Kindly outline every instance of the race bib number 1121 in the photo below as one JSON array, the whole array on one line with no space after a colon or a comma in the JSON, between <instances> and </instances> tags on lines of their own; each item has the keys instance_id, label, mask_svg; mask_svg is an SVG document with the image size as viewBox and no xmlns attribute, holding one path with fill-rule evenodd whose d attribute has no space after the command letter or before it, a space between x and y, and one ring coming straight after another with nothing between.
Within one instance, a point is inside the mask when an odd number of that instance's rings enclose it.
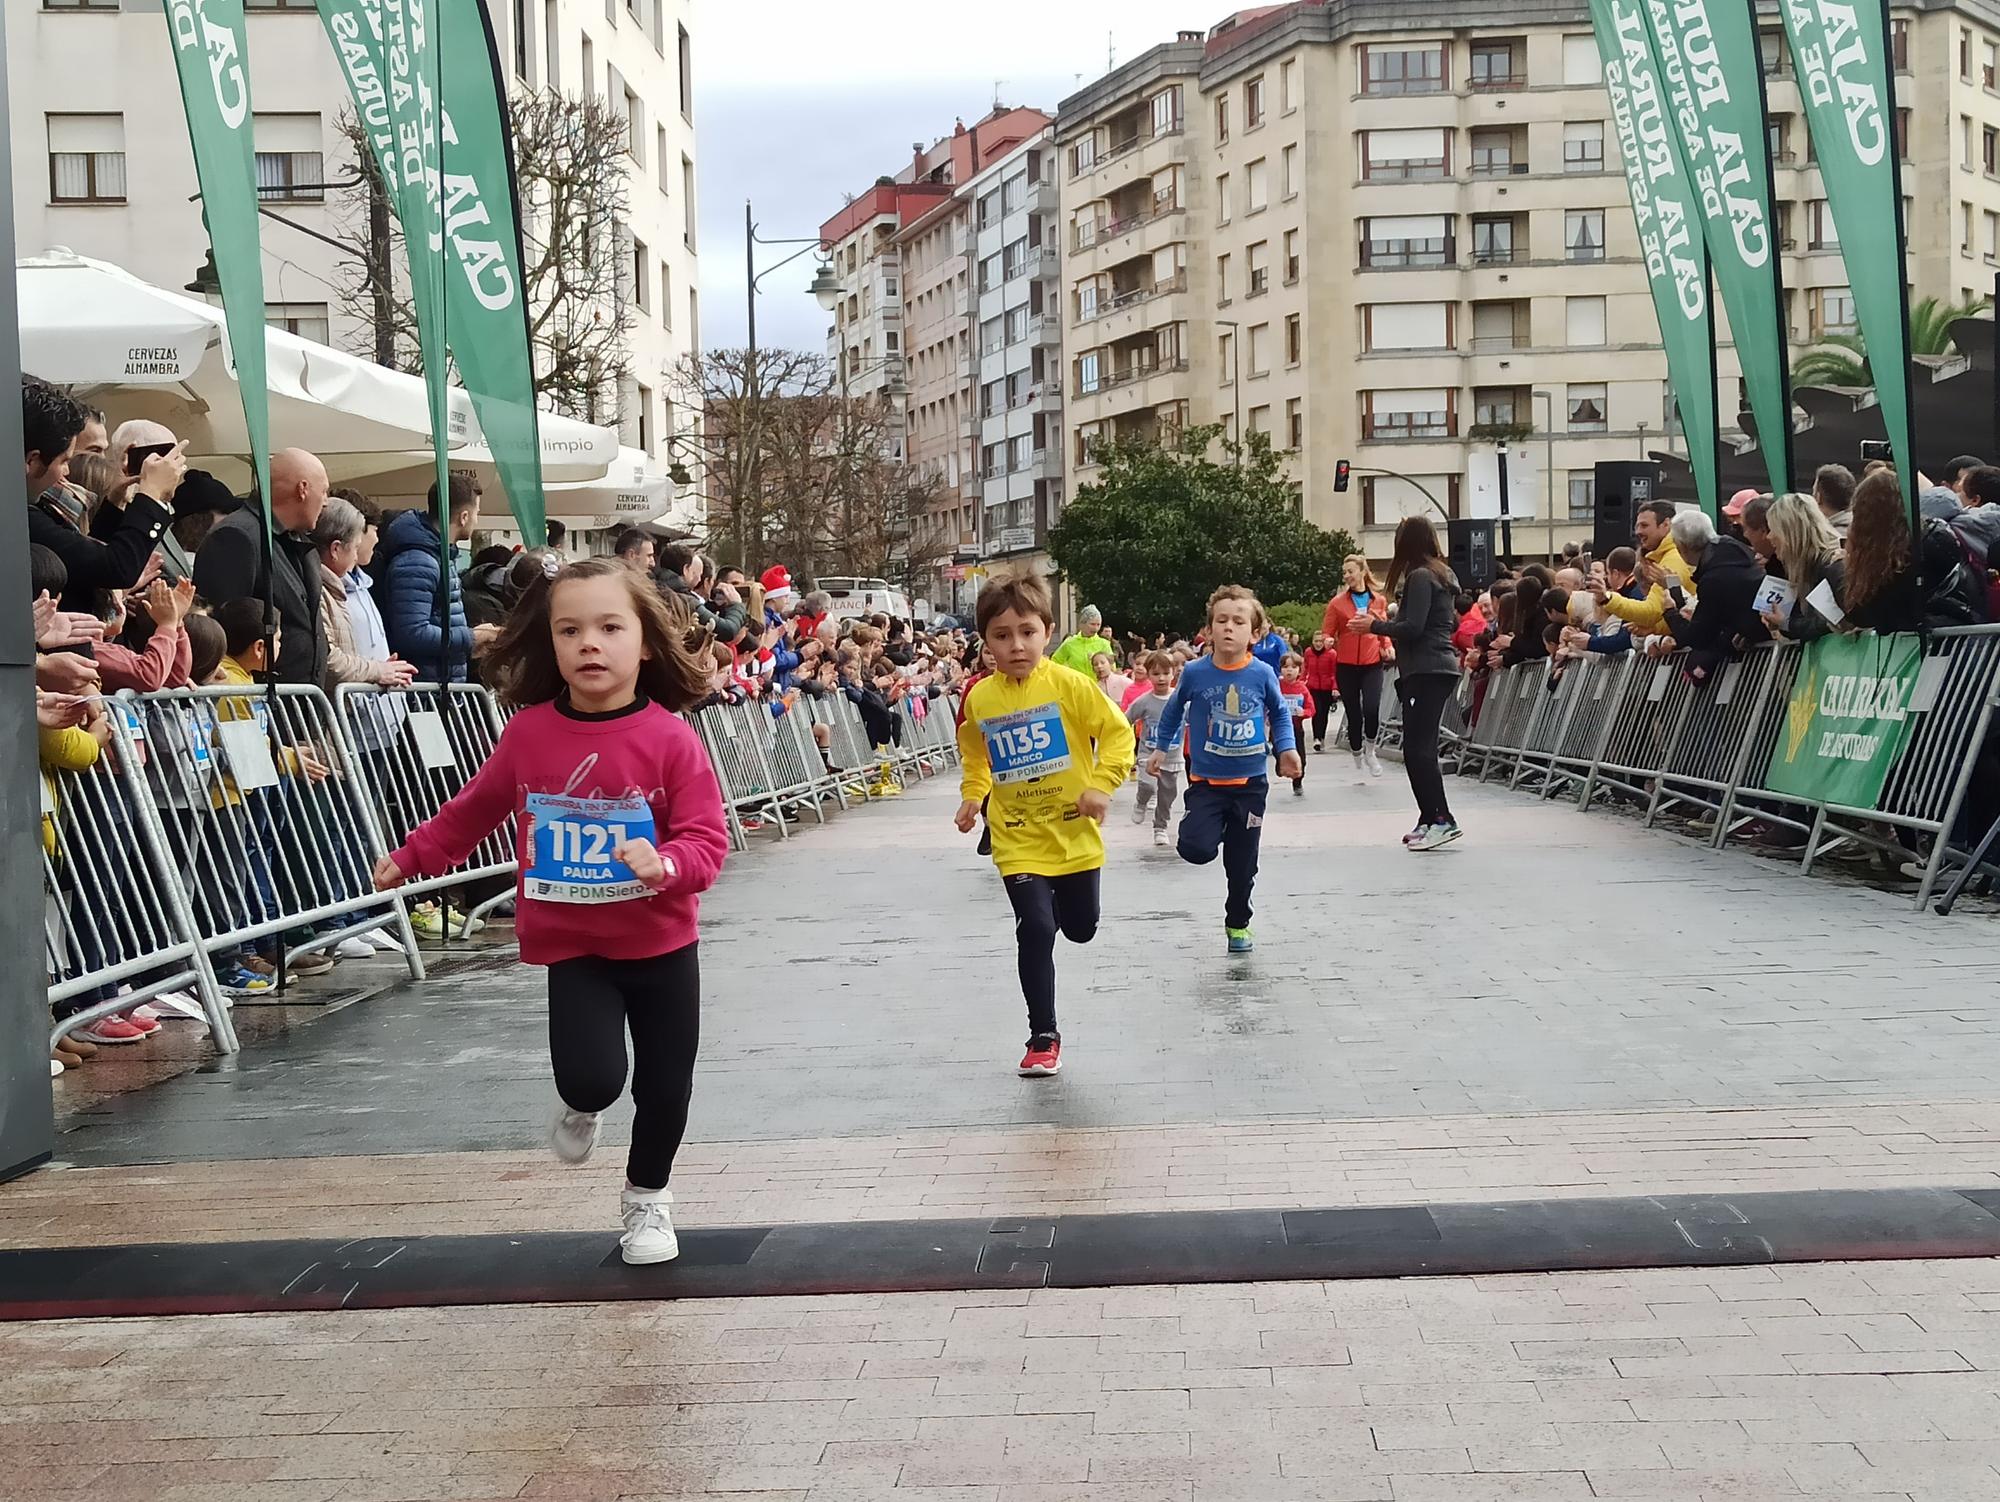
<instances>
[{"instance_id":1,"label":"race bib number 1121","mask_svg":"<svg viewBox=\"0 0 2000 1502\"><path fill-rule=\"evenodd\" d=\"M633 839L654 839L655 827L651 809L643 798L579 798L548 794L528 794L525 807L531 821L532 852L523 879L523 895L532 900L581 904L612 903L654 896L654 889L639 880L627 865L614 859L613 852Z\"/></svg>"}]
</instances>

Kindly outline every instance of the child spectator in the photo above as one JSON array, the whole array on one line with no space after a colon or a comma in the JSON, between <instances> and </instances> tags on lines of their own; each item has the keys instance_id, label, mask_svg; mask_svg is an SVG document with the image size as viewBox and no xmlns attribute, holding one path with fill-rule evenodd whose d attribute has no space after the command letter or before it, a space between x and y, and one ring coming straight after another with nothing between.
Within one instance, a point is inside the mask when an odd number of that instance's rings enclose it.
<instances>
[{"instance_id":1,"label":"child spectator","mask_svg":"<svg viewBox=\"0 0 2000 1502\"><path fill-rule=\"evenodd\" d=\"M137 602L137 612L128 617L122 592L107 591L106 639L95 650L104 687L111 691L127 689L143 693L188 686L192 663L191 645L182 625L193 607L195 595L192 580L184 579L176 587L157 579ZM140 651L124 644L120 636L139 641Z\"/></svg>"}]
</instances>

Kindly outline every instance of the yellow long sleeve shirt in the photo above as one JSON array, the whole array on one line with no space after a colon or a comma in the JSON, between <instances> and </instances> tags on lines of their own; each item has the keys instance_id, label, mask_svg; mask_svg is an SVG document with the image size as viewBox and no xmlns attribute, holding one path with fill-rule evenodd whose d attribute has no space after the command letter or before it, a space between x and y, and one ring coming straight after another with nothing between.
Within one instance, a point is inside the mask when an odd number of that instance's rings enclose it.
<instances>
[{"instance_id":1,"label":"yellow long sleeve shirt","mask_svg":"<svg viewBox=\"0 0 2000 1502\"><path fill-rule=\"evenodd\" d=\"M1101 867L1105 855L1099 824L1077 812L1076 800L1089 788L1112 794L1128 778L1134 764L1135 742L1130 724L1093 680L1044 658L1021 683L1001 673L982 679L969 693L959 731L962 798L972 802L987 798L994 859L1001 874L1063 875Z\"/></svg>"}]
</instances>

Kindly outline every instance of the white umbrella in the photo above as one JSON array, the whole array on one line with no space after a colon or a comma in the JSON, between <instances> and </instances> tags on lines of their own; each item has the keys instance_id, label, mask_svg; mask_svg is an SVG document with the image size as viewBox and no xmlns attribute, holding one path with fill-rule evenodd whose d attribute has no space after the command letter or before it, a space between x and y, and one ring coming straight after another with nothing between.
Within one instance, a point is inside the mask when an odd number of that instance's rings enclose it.
<instances>
[{"instance_id":1,"label":"white umbrella","mask_svg":"<svg viewBox=\"0 0 2000 1502\"><path fill-rule=\"evenodd\" d=\"M602 481L621 454L618 431L543 411L537 420L542 458L540 469L544 485ZM421 494L433 481L432 451L428 447L404 452L352 456L337 464L329 462L329 471L339 477L371 480L370 491L386 494ZM462 390L453 389L451 468L472 471L491 493L496 487L498 476L489 445Z\"/></svg>"},{"instance_id":2,"label":"white umbrella","mask_svg":"<svg viewBox=\"0 0 2000 1502\"><path fill-rule=\"evenodd\" d=\"M165 423L188 442L190 456L198 461L237 458L236 471L250 448L221 310L202 300L151 285L116 266L57 249L16 262L23 368L47 380L73 386L120 419L147 416ZM330 347L267 327L266 352L273 447L304 447L334 464L341 456L426 450L432 440L424 381ZM462 391L452 392L454 420L468 405Z\"/></svg>"},{"instance_id":3,"label":"white umbrella","mask_svg":"<svg viewBox=\"0 0 2000 1502\"><path fill-rule=\"evenodd\" d=\"M676 486L656 460L640 450L621 447L616 459L601 480L547 486L545 493L548 514L574 527L589 529L636 525L668 519L676 510Z\"/></svg>"}]
</instances>

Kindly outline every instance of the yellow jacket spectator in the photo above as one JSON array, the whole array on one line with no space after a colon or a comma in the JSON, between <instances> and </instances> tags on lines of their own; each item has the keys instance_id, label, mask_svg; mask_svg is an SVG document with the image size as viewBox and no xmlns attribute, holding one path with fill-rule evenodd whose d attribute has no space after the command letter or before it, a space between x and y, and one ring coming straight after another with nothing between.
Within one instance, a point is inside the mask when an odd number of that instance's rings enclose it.
<instances>
[{"instance_id":1,"label":"yellow jacket spectator","mask_svg":"<svg viewBox=\"0 0 2000 1502\"><path fill-rule=\"evenodd\" d=\"M1656 501L1641 506L1635 518L1635 532L1642 561L1641 574L1649 562L1692 594L1691 572L1673 542L1669 528L1676 508L1670 502ZM1635 636L1649 636L1665 632L1664 617L1670 601L1667 589L1662 582L1652 582L1640 599L1630 599L1613 593L1601 602L1606 612L1626 622Z\"/></svg>"}]
</instances>

